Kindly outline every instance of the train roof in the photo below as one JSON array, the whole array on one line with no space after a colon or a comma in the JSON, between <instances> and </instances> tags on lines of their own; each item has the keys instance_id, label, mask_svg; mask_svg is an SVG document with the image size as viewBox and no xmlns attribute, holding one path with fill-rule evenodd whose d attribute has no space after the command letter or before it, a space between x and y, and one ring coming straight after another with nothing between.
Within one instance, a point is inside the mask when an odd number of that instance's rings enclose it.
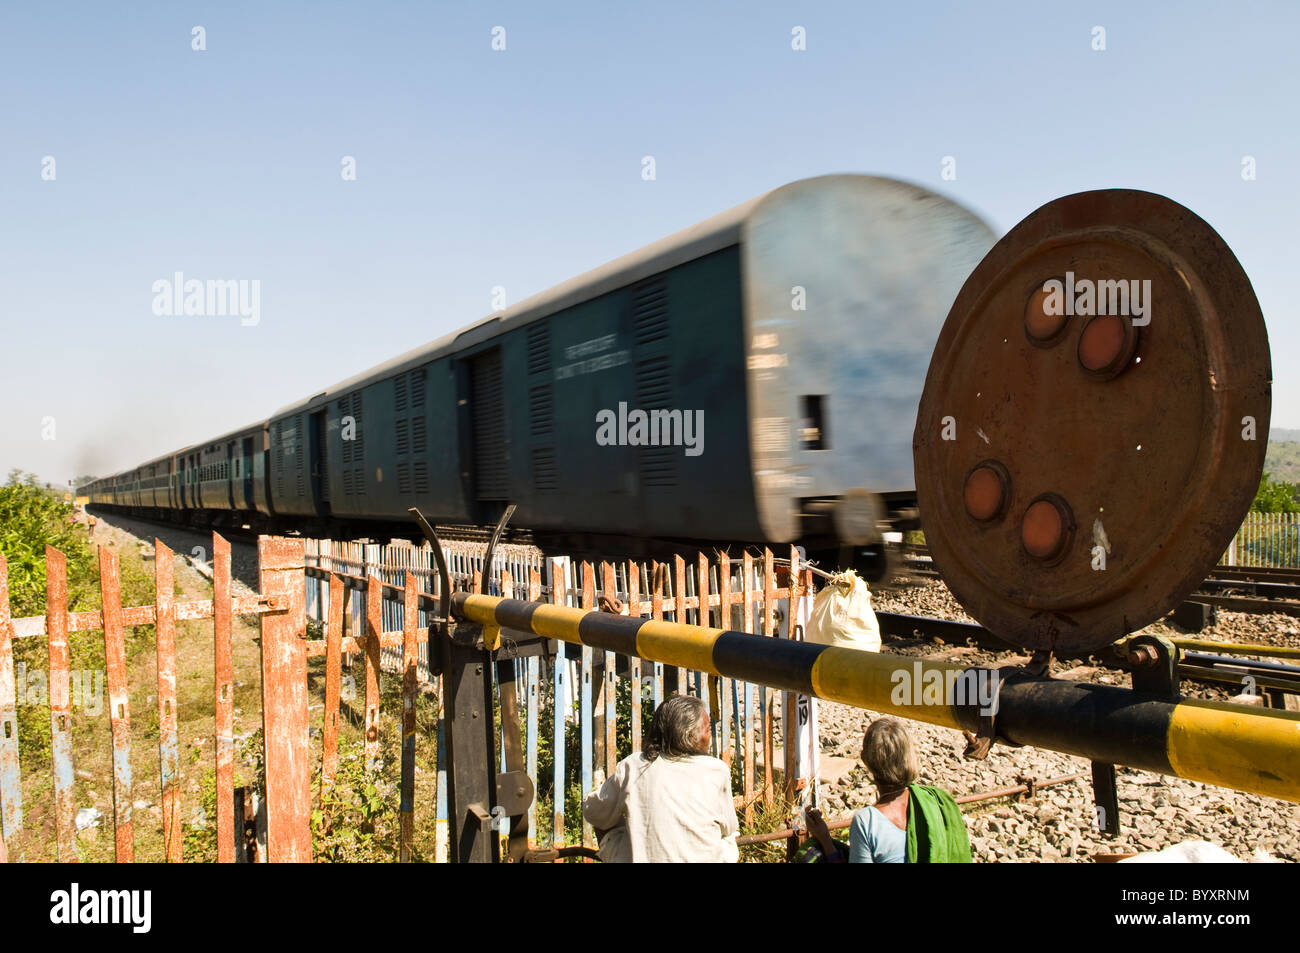
<instances>
[{"instance_id":1,"label":"train roof","mask_svg":"<svg viewBox=\"0 0 1300 953\"><path fill-rule=\"evenodd\" d=\"M467 327L415 348L384 363L352 376L306 399L282 407L271 416L275 419L327 401L333 396L422 365L518 327L627 286L652 275L738 243L745 222L757 206L777 190L772 190L541 292Z\"/></svg>"}]
</instances>

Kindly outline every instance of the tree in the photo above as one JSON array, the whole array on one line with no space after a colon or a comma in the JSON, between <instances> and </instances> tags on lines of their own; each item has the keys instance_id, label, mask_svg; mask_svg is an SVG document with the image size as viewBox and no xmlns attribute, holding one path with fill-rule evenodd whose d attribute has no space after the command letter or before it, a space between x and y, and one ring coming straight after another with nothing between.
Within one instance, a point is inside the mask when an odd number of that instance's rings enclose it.
<instances>
[{"instance_id":1,"label":"tree","mask_svg":"<svg viewBox=\"0 0 1300 953\"><path fill-rule=\"evenodd\" d=\"M1266 471L1262 476L1259 488L1251 507L1251 511L1265 513L1291 513L1300 512L1300 486L1294 483L1272 480Z\"/></svg>"}]
</instances>

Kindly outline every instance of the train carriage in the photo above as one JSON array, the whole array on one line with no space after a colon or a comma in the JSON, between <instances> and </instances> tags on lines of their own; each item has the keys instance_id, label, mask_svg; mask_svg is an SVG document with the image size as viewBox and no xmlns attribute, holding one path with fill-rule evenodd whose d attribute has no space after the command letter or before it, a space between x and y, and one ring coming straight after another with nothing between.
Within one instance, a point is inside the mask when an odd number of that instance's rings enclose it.
<instances>
[{"instance_id":1,"label":"train carriage","mask_svg":"<svg viewBox=\"0 0 1300 953\"><path fill-rule=\"evenodd\" d=\"M784 186L278 411L267 422L176 455L181 507L211 514L247 508L247 487L236 486L264 444L264 495L253 502L268 527L313 525L343 535L369 532L375 522L406 525L411 505L443 524L491 524L509 502L518 505L513 524L572 547L575 537L862 545L916 518L910 437L929 356L948 309L962 283L996 238L970 210L920 187L885 178L835 174Z\"/></svg>"}]
</instances>

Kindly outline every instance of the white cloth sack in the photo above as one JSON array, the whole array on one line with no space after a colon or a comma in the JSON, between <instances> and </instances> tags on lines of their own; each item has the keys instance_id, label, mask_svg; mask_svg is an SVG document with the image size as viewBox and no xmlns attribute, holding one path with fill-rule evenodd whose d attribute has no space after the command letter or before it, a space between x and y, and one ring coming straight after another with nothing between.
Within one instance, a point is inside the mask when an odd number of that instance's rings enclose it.
<instances>
[{"instance_id":1,"label":"white cloth sack","mask_svg":"<svg viewBox=\"0 0 1300 953\"><path fill-rule=\"evenodd\" d=\"M805 634L805 641L816 644L867 651L878 652L881 645L879 626L873 609L867 584L851 569L830 579L825 588L816 594L812 611Z\"/></svg>"}]
</instances>

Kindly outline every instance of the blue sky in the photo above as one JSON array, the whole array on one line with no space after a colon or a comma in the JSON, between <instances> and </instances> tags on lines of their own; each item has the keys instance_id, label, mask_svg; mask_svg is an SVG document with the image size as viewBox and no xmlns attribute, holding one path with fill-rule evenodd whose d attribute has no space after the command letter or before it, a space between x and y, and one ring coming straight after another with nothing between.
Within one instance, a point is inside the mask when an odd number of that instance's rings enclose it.
<instances>
[{"instance_id":1,"label":"blue sky","mask_svg":"<svg viewBox=\"0 0 1300 953\"><path fill-rule=\"evenodd\" d=\"M1253 282L1269 326L1275 376L1273 425L1300 427L1300 325L1291 288L1300 202L1296 4L956 3L183 3L11 4L0 7L0 371L5 403L0 472L17 466L58 482L85 471L103 474L226 431L489 313L495 285L513 302L792 179L842 170L898 176L939 190L981 213L1000 234L1050 198L1096 187L1134 187L1165 193L1208 220L1235 251ZM152 283L179 270L189 277L260 280L261 322L249 328L233 317L155 316ZM940 180L945 155L957 157L957 180ZM792 27L806 28L807 50L791 50ZM1257 180L1242 181L1244 155L1256 157ZM491 50L493 26L506 28L506 51ZM342 157L356 157L356 181L341 178ZM641 179L644 155L655 156L657 180ZM206 51L191 49L193 26L205 28ZM1106 28L1106 50L1092 50L1093 27ZM56 179L42 179L43 157L54 156Z\"/></svg>"}]
</instances>

